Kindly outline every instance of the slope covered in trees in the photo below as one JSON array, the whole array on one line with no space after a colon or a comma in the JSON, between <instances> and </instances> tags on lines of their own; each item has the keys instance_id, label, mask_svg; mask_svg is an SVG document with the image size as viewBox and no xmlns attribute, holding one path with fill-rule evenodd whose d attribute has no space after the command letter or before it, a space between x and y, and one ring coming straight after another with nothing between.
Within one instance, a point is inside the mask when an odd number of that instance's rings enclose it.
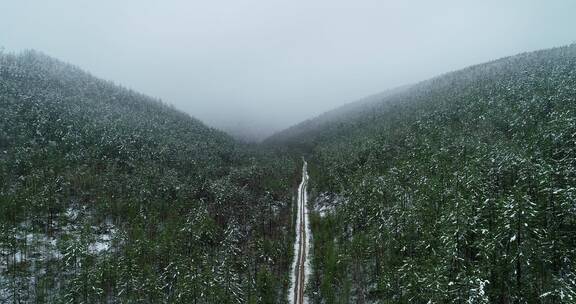
<instances>
[{"instance_id":1,"label":"slope covered in trees","mask_svg":"<svg viewBox=\"0 0 576 304\"><path fill-rule=\"evenodd\" d=\"M39 303L276 303L286 300L287 279L293 235L288 228L292 223L288 188L295 166L290 159L236 143L225 134L207 127L200 122L156 100L96 78L74 67L33 51L28 51L17 55L0 53L0 303L34 302Z\"/></svg>"},{"instance_id":2,"label":"slope covered in trees","mask_svg":"<svg viewBox=\"0 0 576 304\"><path fill-rule=\"evenodd\" d=\"M324 134L337 131L339 129L345 129L347 124L351 124L358 120L362 120L366 117L373 118L376 113L376 109L384 98L404 91L410 86L403 86L393 89L358 100L322 114L317 117L305 121L281 131L266 139L264 144L271 145L277 145L281 147L288 147L292 149L298 148L305 153L309 150L310 146L321 141Z\"/></svg>"},{"instance_id":3,"label":"slope covered in trees","mask_svg":"<svg viewBox=\"0 0 576 304\"><path fill-rule=\"evenodd\" d=\"M333 119L318 118L301 124L268 140L269 144L286 146L294 151L307 153L316 200L312 207L317 210L311 219L314 242L314 272L308 292L315 303L526 303L575 303L576 297L576 45L522 54L452 72L381 97L379 101L333 112L339 114Z\"/></svg>"},{"instance_id":4,"label":"slope covered in trees","mask_svg":"<svg viewBox=\"0 0 576 304\"><path fill-rule=\"evenodd\" d=\"M304 153L309 165L312 192L313 274L306 292L314 303L426 302L483 303L573 303L576 299L576 91L576 45L522 54L450 73L414 85L392 90L346 106L277 134L262 146L244 145L159 101L96 78L79 69L31 50L17 55L0 53L0 302L77 303L280 303L287 300L288 274L292 256L294 214L291 192L299 181L299 158ZM270 146L289 153L274 152Z\"/></svg>"}]
</instances>

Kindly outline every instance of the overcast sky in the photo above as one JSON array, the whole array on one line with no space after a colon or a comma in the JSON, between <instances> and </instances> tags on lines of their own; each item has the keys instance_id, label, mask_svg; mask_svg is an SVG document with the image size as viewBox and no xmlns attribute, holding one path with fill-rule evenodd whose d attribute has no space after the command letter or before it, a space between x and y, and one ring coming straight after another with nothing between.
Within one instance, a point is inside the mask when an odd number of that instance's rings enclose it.
<instances>
[{"instance_id":1,"label":"overcast sky","mask_svg":"<svg viewBox=\"0 0 576 304\"><path fill-rule=\"evenodd\" d=\"M321 0L208 0L204 1L148 0L100 0L96 1L68 0L41 1L3 0L0 4L0 45L7 51L35 49L80 67L99 77L107 79L163 100L211 125L220 127L258 128L266 134L286 127L348 102L397 86L422 80L449 71L520 52L570 44L576 41L576 0L558 0L409 1Z\"/></svg>"}]
</instances>

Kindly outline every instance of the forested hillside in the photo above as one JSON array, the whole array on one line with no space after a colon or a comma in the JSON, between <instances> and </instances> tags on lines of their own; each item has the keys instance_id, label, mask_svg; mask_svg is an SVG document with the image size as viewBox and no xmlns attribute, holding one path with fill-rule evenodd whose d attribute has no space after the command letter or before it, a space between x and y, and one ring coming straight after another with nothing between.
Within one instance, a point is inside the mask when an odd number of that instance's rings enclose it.
<instances>
[{"instance_id":1,"label":"forested hillside","mask_svg":"<svg viewBox=\"0 0 576 304\"><path fill-rule=\"evenodd\" d=\"M361 121L366 118L374 119L376 114L376 108L380 106L380 102L387 97L407 90L410 86L406 85L364 98L324 113L314 118L305 121L281 131L265 139L265 145L275 145L285 148L287 147L292 150L297 149L306 154L311 146L322 140L324 136L330 137L327 133L335 132L339 129L345 129L347 124L353 124L357 121Z\"/></svg>"},{"instance_id":2,"label":"forested hillside","mask_svg":"<svg viewBox=\"0 0 576 304\"><path fill-rule=\"evenodd\" d=\"M16 55L0 53L0 303L286 303L295 234L294 191L302 178L300 156L308 161L312 236L312 273L306 291L312 303L576 303L576 45L559 48L517 55L442 75L420 83L384 92L345 106L281 132L260 145L244 145L159 101L94 77L77 68L31 50Z\"/></svg>"},{"instance_id":3,"label":"forested hillside","mask_svg":"<svg viewBox=\"0 0 576 304\"><path fill-rule=\"evenodd\" d=\"M20 54L0 54L0 302L6 303L276 303L284 301L292 240L289 186L296 167L289 158L236 143L225 134L207 127L200 122L156 100L96 78L77 68L33 51L27 51Z\"/></svg>"},{"instance_id":4,"label":"forested hillside","mask_svg":"<svg viewBox=\"0 0 576 304\"><path fill-rule=\"evenodd\" d=\"M266 141L307 155L315 200L310 205L317 210L312 216L314 271L307 293L315 303L575 303L576 297L576 44L566 47L521 54L449 73L395 92L350 113L328 121L322 117L302 124Z\"/></svg>"}]
</instances>

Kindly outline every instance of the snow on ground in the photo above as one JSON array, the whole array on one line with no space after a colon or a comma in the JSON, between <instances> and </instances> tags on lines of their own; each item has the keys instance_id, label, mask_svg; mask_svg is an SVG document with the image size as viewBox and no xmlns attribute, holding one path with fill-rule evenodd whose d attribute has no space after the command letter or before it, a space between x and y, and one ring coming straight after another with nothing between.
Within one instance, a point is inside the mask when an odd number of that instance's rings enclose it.
<instances>
[{"instance_id":1,"label":"snow on ground","mask_svg":"<svg viewBox=\"0 0 576 304\"><path fill-rule=\"evenodd\" d=\"M24 222L19 224L17 228L12 228L9 234L14 236L15 243L18 244L16 248L9 248L9 244L0 244L0 303L4 303L11 291L6 289L10 287L9 286L6 274L9 268L27 261L30 272L44 271L44 269L34 269L34 267L43 267L44 263L50 260L58 260L62 258L63 254L58 247L58 240L64 235L68 235L75 239L79 239L82 228L82 222L87 220L93 215L84 207L74 206L69 208L63 213L65 224L61 228L51 236L47 235L46 233L33 231L31 223ZM94 254L101 254L109 250L113 240L117 233L117 229L110 219L106 219L102 224L90 226L92 239L88 246L89 253ZM56 218L53 223L59 223ZM56 224L53 226L60 226Z\"/></svg>"},{"instance_id":2,"label":"snow on ground","mask_svg":"<svg viewBox=\"0 0 576 304\"><path fill-rule=\"evenodd\" d=\"M309 223L308 195L307 191L304 191L303 196L304 196L305 214L304 224L306 233L306 246L305 250L306 254L305 269L305 281L304 286L306 286L308 282L308 278L312 277L311 276L312 268L311 262L312 258L310 249L312 244L312 240L311 238L312 234ZM308 303L308 299L305 295L304 300L304 304ZM310 179L306 171L306 173L306 180Z\"/></svg>"},{"instance_id":3,"label":"snow on ground","mask_svg":"<svg viewBox=\"0 0 576 304\"><path fill-rule=\"evenodd\" d=\"M338 194L329 192L321 192L316 198L313 202L312 207L314 212L319 213L320 217L324 217L328 214L333 213L337 207L345 203L346 199Z\"/></svg>"},{"instance_id":4,"label":"snow on ground","mask_svg":"<svg viewBox=\"0 0 576 304\"><path fill-rule=\"evenodd\" d=\"M296 241L294 242L292 270L290 273L290 278L291 286L288 293L288 303L294 304L294 294L295 294L298 260L299 249L301 240L301 235L299 227L301 220L305 220L304 221L306 234L307 236L305 252L309 255L310 237L310 230L308 224L308 211L305 212L305 218L301 219L301 198L303 198L305 203L307 202L306 183L308 178L307 169L307 163L304 161L302 176L302 180L299 186L298 191L296 205L297 205L296 212ZM309 275L310 271L309 256L307 258L305 265L305 280ZM304 299L304 303L308 303L306 296Z\"/></svg>"},{"instance_id":5,"label":"snow on ground","mask_svg":"<svg viewBox=\"0 0 576 304\"><path fill-rule=\"evenodd\" d=\"M88 249L90 253L97 254L102 252L107 251L110 249L112 240L114 235L116 234L116 229L114 228L110 228L104 233L96 237L96 240L90 244Z\"/></svg>"}]
</instances>

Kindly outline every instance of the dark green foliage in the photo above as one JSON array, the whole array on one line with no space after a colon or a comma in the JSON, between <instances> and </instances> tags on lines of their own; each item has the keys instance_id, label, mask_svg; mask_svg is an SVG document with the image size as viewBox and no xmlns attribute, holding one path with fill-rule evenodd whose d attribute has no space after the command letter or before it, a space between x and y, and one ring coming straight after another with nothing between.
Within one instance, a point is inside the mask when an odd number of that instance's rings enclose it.
<instances>
[{"instance_id":1,"label":"dark green foliage","mask_svg":"<svg viewBox=\"0 0 576 304\"><path fill-rule=\"evenodd\" d=\"M337 192L347 200L323 217L313 216L315 270L309 293L317 303L380 302L389 303L574 303L576 299L576 195L576 45L524 54L450 73L396 92L353 112L350 116L341 115L335 119L308 122L270 140L310 153L311 180L316 182L316 191ZM304 134L294 138L289 134Z\"/></svg>"},{"instance_id":2,"label":"dark green foliage","mask_svg":"<svg viewBox=\"0 0 576 304\"><path fill-rule=\"evenodd\" d=\"M330 209L311 213L314 271L306 289L313 303L572 303L576 301L576 102L576 46L572 46L518 55L455 72L369 98L287 130L267 141L282 148L279 153L261 146L242 145L161 102L95 78L78 69L32 51L18 55L0 54L0 301L11 303L285 303L294 236L289 188L299 184L298 164L289 156L307 155L313 193L331 192L340 198Z\"/></svg>"},{"instance_id":3,"label":"dark green foliage","mask_svg":"<svg viewBox=\"0 0 576 304\"><path fill-rule=\"evenodd\" d=\"M284 301L290 255L291 236L289 230L291 214L287 178L295 168L291 160L270 152L235 143L231 138L158 101L93 77L77 68L29 50L19 55L0 54L0 228L0 302L79 303L243 303L249 300L268 303Z\"/></svg>"}]
</instances>

